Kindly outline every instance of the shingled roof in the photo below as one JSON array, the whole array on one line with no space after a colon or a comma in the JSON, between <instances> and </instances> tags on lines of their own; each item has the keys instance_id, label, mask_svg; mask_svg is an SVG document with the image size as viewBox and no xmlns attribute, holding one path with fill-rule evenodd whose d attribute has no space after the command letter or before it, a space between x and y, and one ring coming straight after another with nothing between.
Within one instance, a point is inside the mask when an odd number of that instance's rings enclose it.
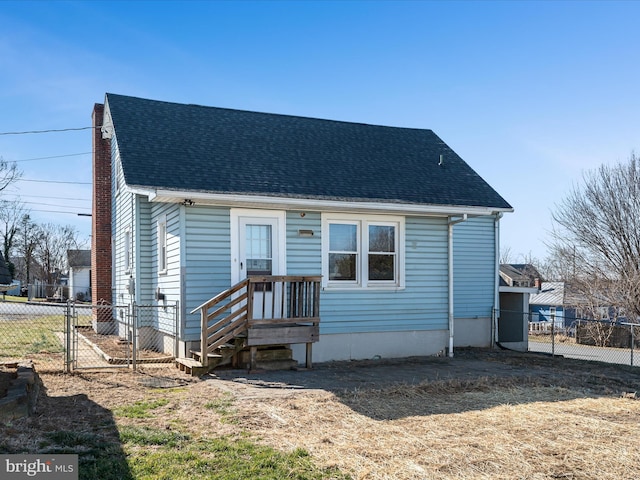
<instances>
[{"instance_id":1,"label":"shingled roof","mask_svg":"<svg viewBox=\"0 0 640 480\"><path fill-rule=\"evenodd\" d=\"M164 102L107 93L106 104L118 146L125 183L131 187L224 194L253 195L290 198L434 205L471 206L510 210L511 206L431 130L382 126ZM444 162L439 166L441 154Z\"/></svg>"}]
</instances>

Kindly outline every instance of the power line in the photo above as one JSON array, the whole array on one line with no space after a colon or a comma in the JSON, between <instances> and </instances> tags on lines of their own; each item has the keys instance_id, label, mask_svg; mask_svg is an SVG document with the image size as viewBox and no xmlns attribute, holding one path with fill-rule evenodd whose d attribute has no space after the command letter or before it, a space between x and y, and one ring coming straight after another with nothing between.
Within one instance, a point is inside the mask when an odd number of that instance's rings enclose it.
<instances>
[{"instance_id":1,"label":"power line","mask_svg":"<svg viewBox=\"0 0 640 480\"><path fill-rule=\"evenodd\" d=\"M100 127L95 127L92 126L88 127L70 128L58 129L38 130L28 131L6 132L0 132L0 136L11 135L37 134L46 133L52 133L74 131L79 131L97 128L102 128Z\"/></svg>"},{"instance_id":2,"label":"power line","mask_svg":"<svg viewBox=\"0 0 640 480\"><path fill-rule=\"evenodd\" d=\"M73 208L86 209L90 210L92 208L90 207L84 207L80 206L78 207L74 207L66 205L54 204L38 202L24 202L25 204L34 205L45 205L53 207Z\"/></svg>"},{"instance_id":3,"label":"power line","mask_svg":"<svg viewBox=\"0 0 640 480\"><path fill-rule=\"evenodd\" d=\"M51 159L61 158L91 154L93 153L91 150L90 152L86 152L69 154L53 156L41 157L25 159L17 160L7 160L7 162L14 163L19 163L33 161Z\"/></svg>"},{"instance_id":4,"label":"power line","mask_svg":"<svg viewBox=\"0 0 640 480\"><path fill-rule=\"evenodd\" d=\"M66 211L48 210L44 210L32 209L31 212L39 212L52 213L71 214L75 216L79 216L77 212L73 211L74 212ZM89 216L87 215L79 215L82 216Z\"/></svg>"},{"instance_id":5,"label":"power line","mask_svg":"<svg viewBox=\"0 0 640 480\"><path fill-rule=\"evenodd\" d=\"M63 181L45 180L27 179L23 179L21 178L15 181L33 182L40 183L66 184L87 185L92 185L92 182L79 182Z\"/></svg>"},{"instance_id":6,"label":"power line","mask_svg":"<svg viewBox=\"0 0 640 480\"><path fill-rule=\"evenodd\" d=\"M17 197L15 200L21 201L19 200L23 197L36 198L41 198L61 200L80 201L89 201L92 199L88 198L79 198L61 197L45 195L27 195L15 194L11 193Z\"/></svg>"}]
</instances>

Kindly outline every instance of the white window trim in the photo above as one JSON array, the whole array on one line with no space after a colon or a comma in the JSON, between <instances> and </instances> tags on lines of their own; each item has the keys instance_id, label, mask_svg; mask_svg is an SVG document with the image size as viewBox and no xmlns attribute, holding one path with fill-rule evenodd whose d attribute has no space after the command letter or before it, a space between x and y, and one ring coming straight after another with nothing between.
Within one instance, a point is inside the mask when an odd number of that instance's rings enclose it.
<instances>
[{"instance_id":1,"label":"white window trim","mask_svg":"<svg viewBox=\"0 0 640 480\"><path fill-rule=\"evenodd\" d=\"M121 176L122 172L119 152L116 152L113 170L112 175L113 173L114 192L116 197L119 196L122 190L122 180Z\"/></svg>"},{"instance_id":2,"label":"white window trim","mask_svg":"<svg viewBox=\"0 0 640 480\"><path fill-rule=\"evenodd\" d=\"M166 215L163 215L158 218L157 225L157 260L158 274L161 275L166 274L168 270L168 249L167 240L168 236L167 223ZM162 243L164 243L164 252L162 248ZM162 234L164 229L164 236ZM163 259L163 252L165 257Z\"/></svg>"},{"instance_id":3,"label":"white window trim","mask_svg":"<svg viewBox=\"0 0 640 480\"><path fill-rule=\"evenodd\" d=\"M401 216L342 214L338 213L323 213L321 217L322 227L321 242L322 246L322 287L327 290L352 290L356 289L377 290L400 290L405 288L405 218ZM333 223L357 224L358 245L357 278L356 282L348 281L329 281L329 225ZM397 277L395 281L368 281L368 225L382 225L395 226L397 231L396 260Z\"/></svg>"},{"instance_id":4,"label":"white window trim","mask_svg":"<svg viewBox=\"0 0 640 480\"><path fill-rule=\"evenodd\" d=\"M131 272L132 257L131 256L131 229L127 228L124 233L123 245L124 255L124 266L125 274L130 274Z\"/></svg>"},{"instance_id":5,"label":"white window trim","mask_svg":"<svg viewBox=\"0 0 640 480\"><path fill-rule=\"evenodd\" d=\"M278 242L271 247L278 250L278 269L279 275L286 275L286 212L279 210L272 210L250 209L230 208L230 226L231 280L233 285L240 281L240 271L238 268L238 264L240 252L240 241L239 237L240 229L240 217L276 218L278 221Z\"/></svg>"}]
</instances>

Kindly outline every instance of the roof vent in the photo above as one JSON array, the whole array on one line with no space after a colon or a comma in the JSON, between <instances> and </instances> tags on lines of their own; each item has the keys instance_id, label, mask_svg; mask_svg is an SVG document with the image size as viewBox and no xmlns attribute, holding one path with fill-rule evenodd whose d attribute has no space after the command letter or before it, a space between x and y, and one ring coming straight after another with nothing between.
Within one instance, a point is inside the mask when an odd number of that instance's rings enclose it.
<instances>
[{"instance_id":1,"label":"roof vent","mask_svg":"<svg viewBox=\"0 0 640 480\"><path fill-rule=\"evenodd\" d=\"M441 166L444 164L444 159L443 154L440 154L439 158L439 162L438 165Z\"/></svg>"}]
</instances>

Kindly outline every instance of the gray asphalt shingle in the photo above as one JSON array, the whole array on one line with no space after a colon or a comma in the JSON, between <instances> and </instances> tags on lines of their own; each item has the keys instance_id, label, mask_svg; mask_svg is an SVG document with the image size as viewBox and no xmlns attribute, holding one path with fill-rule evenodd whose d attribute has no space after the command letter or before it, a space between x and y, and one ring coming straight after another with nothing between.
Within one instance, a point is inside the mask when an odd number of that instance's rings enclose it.
<instances>
[{"instance_id":1,"label":"gray asphalt shingle","mask_svg":"<svg viewBox=\"0 0 640 480\"><path fill-rule=\"evenodd\" d=\"M107 93L107 100L118 144L125 181L130 186L204 192L273 196L295 198L439 205L474 206L507 209L512 207L431 130L391 127L164 102ZM444 165L438 166L440 155L444 157Z\"/></svg>"}]
</instances>

